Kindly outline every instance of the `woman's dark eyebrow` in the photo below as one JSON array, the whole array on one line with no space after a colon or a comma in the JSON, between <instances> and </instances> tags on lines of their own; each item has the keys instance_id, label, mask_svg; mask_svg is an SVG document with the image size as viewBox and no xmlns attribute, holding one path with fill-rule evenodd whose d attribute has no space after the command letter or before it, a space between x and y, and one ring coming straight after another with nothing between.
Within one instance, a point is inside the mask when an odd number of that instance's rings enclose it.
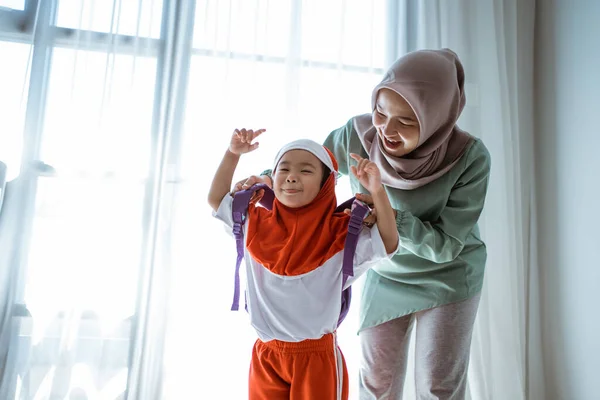
<instances>
[{"instance_id":1,"label":"woman's dark eyebrow","mask_svg":"<svg viewBox=\"0 0 600 400\"><path fill-rule=\"evenodd\" d=\"M398 118L407 120L415 122L417 120L412 116L406 115L408 116L398 116Z\"/></svg>"},{"instance_id":2,"label":"woman's dark eyebrow","mask_svg":"<svg viewBox=\"0 0 600 400\"><path fill-rule=\"evenodd\" d=\"M404 114L400 115L394 116L402 119L406 119L412 121L416 121L415 117L414 117L410 114ZM376 108L381 109L382 109L381 105L377 102L376 104Z\"/></svg>"}]
</instances>

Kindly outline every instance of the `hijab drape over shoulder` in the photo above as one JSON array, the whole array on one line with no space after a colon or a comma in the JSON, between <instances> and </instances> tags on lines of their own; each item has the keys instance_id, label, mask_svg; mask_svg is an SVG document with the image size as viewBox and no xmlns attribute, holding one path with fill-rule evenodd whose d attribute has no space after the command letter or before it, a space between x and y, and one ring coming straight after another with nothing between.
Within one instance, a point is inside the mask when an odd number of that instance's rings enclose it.
<instances>
[{"instance_id":1,"label":"hijab drape over shoulder","mask_svg":"<svg viewBox=\"0 0 600 400\"><path fill-rule=\"evenodd\" d=\"M420 127L420 135L417 148L408 155L401 157L392 156L385 151L372 121L371 114L354 117L354 125L362 144L369 156L370 160L378 164L382 173L382 182L386 185L399 189L410 190L418 188L437 179L451 169L465 152L473 138L466 132L457 127L456 123L465 105L466 100L464 92L464 72L462 64L455 53L447 49L440 50L423 50L410 53L397 60L388 71L380 84L375 87L372 96L372 110L374 110L378 93L381 89L386 88L396 92L408 102L416 114Z\"/></svg>"}]
</instances>

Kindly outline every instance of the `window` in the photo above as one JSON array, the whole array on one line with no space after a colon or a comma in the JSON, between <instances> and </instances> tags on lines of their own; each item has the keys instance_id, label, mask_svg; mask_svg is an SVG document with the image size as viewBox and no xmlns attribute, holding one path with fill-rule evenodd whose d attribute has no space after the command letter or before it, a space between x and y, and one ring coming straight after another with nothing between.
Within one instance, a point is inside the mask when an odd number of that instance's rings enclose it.
<instances>
[{"instance_id":1,"label":"window","mask_svg":"<svg viewBox=\"0 0 600 400\"><path fill-rule=\"evenodd\" d=\"M115 399L125 391L132 334L131 324L136 315L141 260L147 215L149 168L153 143L152 132L163 2L159 0L128 2L57 1L55 15L52 1L30 1L7 4L13 10L0 9L0 85L3 89L0 93L0 158L8 164L9 180L23 182L22 224L13 227L14 234L22 238L21 251L13 265L19 272L15 302L14 325L18 328L11 339L8 368L19 372L12 391L17 398L61 398L82 393Z\"/></svg>"},{"instance_id":2,"label":"window","mask_svg":"<svg viewBox=\"0 0 600 400\"><path fill-rule=\"evenodd\" d=\"M0 63L0 105L0 147L0 158L8 167L8 180L15 178L18 174L21 160L23 134L25 115L25 107L27 103L29 84L29 74L30 46L25 44L8 42L0 42L0 56L5 60L12 60L12 62L4 62Z\"/></svg>"},{"instance_id":3,"label":"window","mask_svg":"<svg viewBox=\"0 0 600 400\"><path fill-rule=\"evenodd\" d=\"M236 254L235 245L222 226L211 217L211 211L206 203L206 192L235 127L266 128L259 150L243 157L237 171L237 180L271 167L272 158L284 143L302 137L322 142L329 132L345 124L350 117L369 111L371 89L381 80L384 64L384 1L269 1L265 0L224 2L204 0L197 1L193 43L180 162L183 184L179 185L172 217L172 294L166 349L165 399L184 397L192 393L200 397L245 398L250 354L256 336L249 324L245 312L230 312ZM361 283L356 283L352 311L340 329L340 342L349 367L352 395L357 395L356 380L358 364L357 311ZM352 196L347 179L340 179L338 201Z\"/></svg>"},{"instance_id":4,"label":"window","mask_svg":"<svg viewBox=\"0 0 600 400\"><path fill-rule=\"evenodd\" d=\"M384 68L385 0L245 0L217 1L143 0L139 1L28 0L0 2L0 59L9 61L0 63L0 159L9 164L9 179L23 182L20 224L12 230L21 247L11 266L18 270L14 335L11 339L11 366L24 365L13 385L15 395L66 398L69 394L118 398L125 390L135 336L131 328L140 312L140 283L148 279L148 249L168 274L157 285L168 294L163 393L163 398L209 397L211 388L219 388L219 398L244 398L249 360L255 336L243 312L229 312L236 248L206 206L206 191L234 127L268 128L258 151L245 157L238 170L238 178L264 170L281 144L302 136L320 141L354 115L369 111L371 89L379 81ZM359 288L356 284L354 307L339 334L352 378L356 375L358 349L355 331ZM193 34L177 56L164 46L174 37L185 40L185 22L174 17L173 11L192 6ZM340 201L351 195L346 179L338 187ZM160 178L164 184L162 192L155 187Z\"/></svg>"},{"instance_id":5,"label":"window","mask_svg":"<svg viewBox=\"0 0 600 400\"><path fill-rule=\"evenodd\" d=\"M25 4L25 0L0 0L0 8L4 8L18 10L24 10Z\"/></svg>"}]
</instances>

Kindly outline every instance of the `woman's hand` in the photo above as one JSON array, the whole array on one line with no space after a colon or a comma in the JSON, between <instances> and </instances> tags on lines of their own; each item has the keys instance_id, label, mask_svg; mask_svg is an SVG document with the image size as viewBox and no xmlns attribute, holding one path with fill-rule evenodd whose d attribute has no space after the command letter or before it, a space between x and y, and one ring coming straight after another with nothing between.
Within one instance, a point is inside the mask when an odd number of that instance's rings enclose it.
<instances>
[{"instance_id":1,"label":"woman's hand","mask_svg":"<svg viewBox=\"0 0 600 400\"><path fill-rule=\"evenodd\" d=\"M371 211L367 217L362 221L365 225L370 227L377 222L377 211L374 207L374 203L371 194L356 193L355 198L367 204L371 209ZM351 212L348 208L345 211L346 214L350 214ZM395 217L398 211L394 210L394 215Z\"/></svg>"},{"instance_id":2,"label":"woman's hand","mask_svg":"<svg viewBox=\"0 0 600 400\"><path fill-rule=\"evenodd\" d=\"M256 176L257 175L252 175L247 178L241 180L234 185L233 193L243 190L245 190L256 184L265 184L272 189L272 181L270 177L266 175Z\"/></svg>"},{"instance_id":3,"label":"woman's hand","mask_svg":"<svg viewBox=\"0 0 600 400\"><path fill-rule=\"evenodd\" d=\"M258 176L253 175L238 182L234 186L233 193L244 190L248 189L252 186L256 184L265 184L272 189L272 181L270 177L266 175ZM262 189L254 193L250 201L251 205L257 203L262 197L264 193Z\"/></svg>"}]
</instances>

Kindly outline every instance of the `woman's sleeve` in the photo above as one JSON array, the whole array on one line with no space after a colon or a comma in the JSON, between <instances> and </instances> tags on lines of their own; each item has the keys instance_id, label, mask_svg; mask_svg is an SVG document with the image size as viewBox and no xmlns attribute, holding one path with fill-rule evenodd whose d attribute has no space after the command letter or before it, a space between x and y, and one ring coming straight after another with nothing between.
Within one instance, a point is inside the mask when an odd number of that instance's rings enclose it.
<instances>
[{"instance_id":1,"label":"woman's sleeve","mask_svg":"<svg viewBox=\"0 0 600 400\"><path fill-rule=\"evenodd\" d=\"M491 164L489 154L481 142L476 142L467 155L467 167L451 191L448 201L438 220L431 222L423 222L408 211L397 211L396 222L399 234L401 248L398 253L408 252L425 259L438 263L445 263L453 260L460 254L464 247L464 243L478 221L485 203Z\"/></svg>"},{"instance_id":2,"label":"woman's sleeve","mask_svg":"<svg viewBox=\"0 0 600 400\"><path fill-rule=\"evenodd\" d=\"M325 140L324 145L326 147L332 152L338 162L339 173L343 175L348 175L349 171L348 162L348 144L350 135L353 129L353 121L351 119L343 126L331 132Z\"/></svg>"}]
</instances>

